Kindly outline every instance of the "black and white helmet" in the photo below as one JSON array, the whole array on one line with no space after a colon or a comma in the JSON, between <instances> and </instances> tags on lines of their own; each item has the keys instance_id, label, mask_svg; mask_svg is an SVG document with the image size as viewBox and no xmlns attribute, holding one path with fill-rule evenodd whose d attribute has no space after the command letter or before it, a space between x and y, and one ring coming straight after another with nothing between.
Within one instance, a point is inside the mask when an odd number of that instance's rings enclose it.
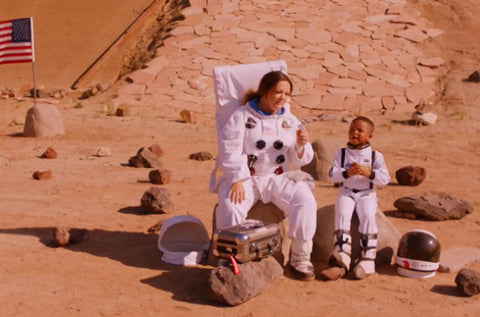
<instances>
[{"instance_id":1,"label":"black and white helmet","mask_svg":"<svg viewBox=\"0 0 480 317\"><path fill-rule=\"evenodd\" d=\"M441 250L440 244L435 235L428 231L424 230L414 230L404 234L401 238L398 247L396 259L397 270L398 274L407 277L422 278L426 278L434 276L439 267L440 252Z\"/></svg>"}]
</instances>

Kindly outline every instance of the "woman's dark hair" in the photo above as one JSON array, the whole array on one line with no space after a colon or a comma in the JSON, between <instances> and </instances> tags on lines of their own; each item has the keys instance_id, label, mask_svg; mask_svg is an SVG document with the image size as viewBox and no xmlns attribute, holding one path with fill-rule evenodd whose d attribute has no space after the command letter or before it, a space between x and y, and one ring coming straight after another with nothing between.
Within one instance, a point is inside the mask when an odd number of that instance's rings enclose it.
<instances>
[{"instance_id":1,"label":"woman's dark hair","mask_svg":"<svg viewBox=\"0 0 480 317\"><path fill-rule=\"evenodd\" d=\"M293 89L293 84L290 78L284 73L280 71L271 71L263 76L259 84L257 91L251 90L247 91L242 101L242 104L246 104L249 101L253 99L259 99L264 96L280 81L287 81L290 85L290 94Z\"/></svg>"}]
</instances>

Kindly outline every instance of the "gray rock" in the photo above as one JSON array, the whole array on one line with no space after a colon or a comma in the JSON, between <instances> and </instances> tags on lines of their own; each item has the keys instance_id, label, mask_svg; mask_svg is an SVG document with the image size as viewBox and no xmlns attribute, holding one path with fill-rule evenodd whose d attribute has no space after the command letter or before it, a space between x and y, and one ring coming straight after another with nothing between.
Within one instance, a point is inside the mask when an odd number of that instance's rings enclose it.
<instances>
[{"instance_id":1,"label":"gray rock","mask_svg":"<svg viewBox=\"0 0 480 317\"><path fill-rule=\"evenodd\" d=\"M428 192L419 196L401 197L394 202L394 205L400 212L412 214L431 220L441 220L460 219L464 217L464 216L473 212L473 207L469 202L451 196L445 193L437 192Z\"/></svg>"},{"instance_id":2,"label":"gray rock","mask_svg":"<svg viewBox=\"0 0 480 317\"><path fill-rule=\"evenodd\" d=\"M439 272L446 272L444 273L456 272L465 266L469 264L476 263L480 262L480 249L472 247L455 247L447 250L442 251L440 258Z\"/></svg>"},{"instance_id":3,"label":"gray rock","mask_svg":"<svg viewBox=\"0 0 480 317\"><path fill-rule=\"evenodd\" d=\"M480 293L480 273L472 270L467 269L463 269L456 275L455 281L457 288L461 290L464 294L468 296L472 296L476 295Z\"/></svg>"},{"instance_id":4,"label":"gray rock","mask_svg":"<svg viewBox=\"0 0 480 317\"><path fill-rule=\"evenodd\" d=\"M314 152L314 157L312 161L308 164L300 168L305 172L309 173L315 180L322 181L328 181L328 171L333 162L335 154L338 148L342 148L342 144L331 139L324 138L313 141L312 145Z\"/></svg>"},{"instance_id":5,"label":"gray rock","mask_svg":"<svg viewBox=\"0 0 480 317\"><path fill-rule=\"evenodd\" d=\"M148 213L167 213L173 210L173 204L170 198L170 192L166 188L154 187L149 188L144 194L141 199L141 207Z\"/></svg>"},{"instance_id":6,"label":"gray rock","mask_svg":"<svg viewBox=\"0 0 480 317\"><path fill-rule=\"evenodd\" d=\"M397 170L395 174L397 181L400 185L415 186L416 186L423 182L426 177L426 172L425 168L418 166L406 166Z\"/></svg>"},{"instance_id":7,"label":"gray rock","mask_svg":"<svg viewBox=\"0 0 480 317\"><path fill-rule=\"evenodd\" d=\"M209 287L214 295L214 299L220 302L233 306L241 304L259 295L266 289L272 286L275 281L283 275L283 267L272 257L268 257L258 261L252 261L245 263L239 264L240 273L235 275L231 267L222 265L213 269L209 277Z\"/></svg>"},{"instance_id":8,"label":"gray rock","mask_svg":"<svg viewBox=\"0 0 480 317\"><path fill-rule=\"evenodd\" d=\"M200 161L210 160L213 159L213 155L209 152L205 151L201 151L199 152L193 153L189 155L189 159Z\"/></svg>"},{"instance_id":9,"label":"gray rock","mask_svg":"<svg viewBox=\"0 0 480 317\"><path fill-rule=\"evenodd\" d=\"M129 165L134 167L141 168L163 168L163 162L160 157L159 155L158 155L149 148L140 148L137 153L136 156L131 157L129 160Z\"/></svg>"},{"instance_id":10,"label":"gray rock","mask_svg":"<svg viewBox=\"0 0 480 317\"><path fill-rule=\"evenodd\" d=\"M437 115L431 112L422 113L415 111L412 115L412 120L422 124L427 125L435 124L437 119Z\"/></svg>"},{"instance_id":11,"label":"gray rock","mask_svg":"<svg viewBox=\"0 0 480 317\"><path fill-rule=\"evenodd\" d=\"M158 184L162 185L167 184L170 182L171 178L171 171L164 169L156 169L149 172L149 181L154 184Z\"/></svg>"},{"instance_id":12,"label":"gray rock","mask_svg":"<svg viewBox=\"0 0 480 317\"><path fill-rule=\"evenodd\" d=\"M64 125L57 108L52 105L44 103L39 103L28 110L26 115L24 128L23 135L27 137L51 137L65 134Z\"/></svg>"},{"instance_id":13,"label":"gray rock","mask_svg":"<svg viewBox=\"0 0 480 317\"><path fill-rule=\"evenodd\" d=\"M335 212L334 205L329 205L321 208L317 212L317 226L315 235L313 239L313 243L312 262L319 264L326 264L330 255L333 250L334 242L334 226ZM392 263L394 254L396 253L401 236L399 232L382 212L378 211L376 214L376 219L378 230L378 234L376 264L377 266L388 265ZM352 262L360 256L360 238L358 230L359 223L358 217L354 214L351 225L352 245Z\"/></svg>"}]
</instances>

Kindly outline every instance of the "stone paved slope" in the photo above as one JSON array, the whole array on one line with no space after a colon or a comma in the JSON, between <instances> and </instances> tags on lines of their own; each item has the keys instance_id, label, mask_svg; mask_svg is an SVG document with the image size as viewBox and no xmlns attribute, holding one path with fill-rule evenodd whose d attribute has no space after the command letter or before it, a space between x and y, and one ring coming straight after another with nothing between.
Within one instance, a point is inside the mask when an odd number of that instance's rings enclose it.
<instances>
[{"instance_id":1,"label":"stone paved slope","mask_svg":"<svg viewBox=\"0 0 480 317\"><path fill-rule=\"evenodd\" d=\"M442 30L430 28L427 21L409 7L406 0L315 0L279 1L252 0L248 1L190 0L192 5L182 11L186 19L177 23L171 34L147 68L131 74L131 81L119 89L117 103L141 104L147 102L162 103L178 108L203 111L214 103L213 92L212 67L229 64L250 63L281 59L285 60L294 83L293 105L311 109L348 111L356 113L412 113L419 102L434 102L441 87L439 79L445 66L441 56L427 56L421 50L422 41L430 41L442 34Z\"/></svg>"}]
</instances>

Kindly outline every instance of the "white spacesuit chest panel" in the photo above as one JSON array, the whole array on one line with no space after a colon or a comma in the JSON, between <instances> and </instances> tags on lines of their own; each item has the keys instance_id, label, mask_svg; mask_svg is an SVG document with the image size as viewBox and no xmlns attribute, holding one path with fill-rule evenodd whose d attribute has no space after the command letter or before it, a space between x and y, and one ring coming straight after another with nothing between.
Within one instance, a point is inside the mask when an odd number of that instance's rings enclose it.
<instances>
[{"instance_id":1,"label":"white spacesuit chest panel","mask_svg":"<svg viewBox=\"0 0 480 317\"><path fill-rule=\"evenodd\" d=\"M293 120L286 115L281 115L265 116L256 113L246 112L245 128L244 151L247 155L250 169L252 175L260 176L271 174L280 174L288 169L288 152L294 150L295 142L295 129Z\"/></svg>"},{"instance_id":2,"label":"white spacesuit chest panel","mask_svg":"<svg viewBox=\"0 0 480 317\"><path fill-rule=\"evenodd\" d=\"M372 164L372 152L371 147L370 147L359 150L356 150L347 148L346 151L345 163L344 168L349 169L351 165L355 162L359 164L369 170L371 170Z\"/></svg>"},{"instance_id":3,"label":"white spacesuit chest panel","mask_svg":"<svg viewBox=\"0 0 480 317\"><path fill-rule=\"evenodd\" d=\"M346 151L344 168L348 170L353 163L355 162L370 170L372 169L372 151L371 147L360 149L353 149L347 148ZM348 188L365 189L370 188L371 181L363 176L357 175L353 175L344 181L343 185Z\"/></svg>"}]
</instances>

